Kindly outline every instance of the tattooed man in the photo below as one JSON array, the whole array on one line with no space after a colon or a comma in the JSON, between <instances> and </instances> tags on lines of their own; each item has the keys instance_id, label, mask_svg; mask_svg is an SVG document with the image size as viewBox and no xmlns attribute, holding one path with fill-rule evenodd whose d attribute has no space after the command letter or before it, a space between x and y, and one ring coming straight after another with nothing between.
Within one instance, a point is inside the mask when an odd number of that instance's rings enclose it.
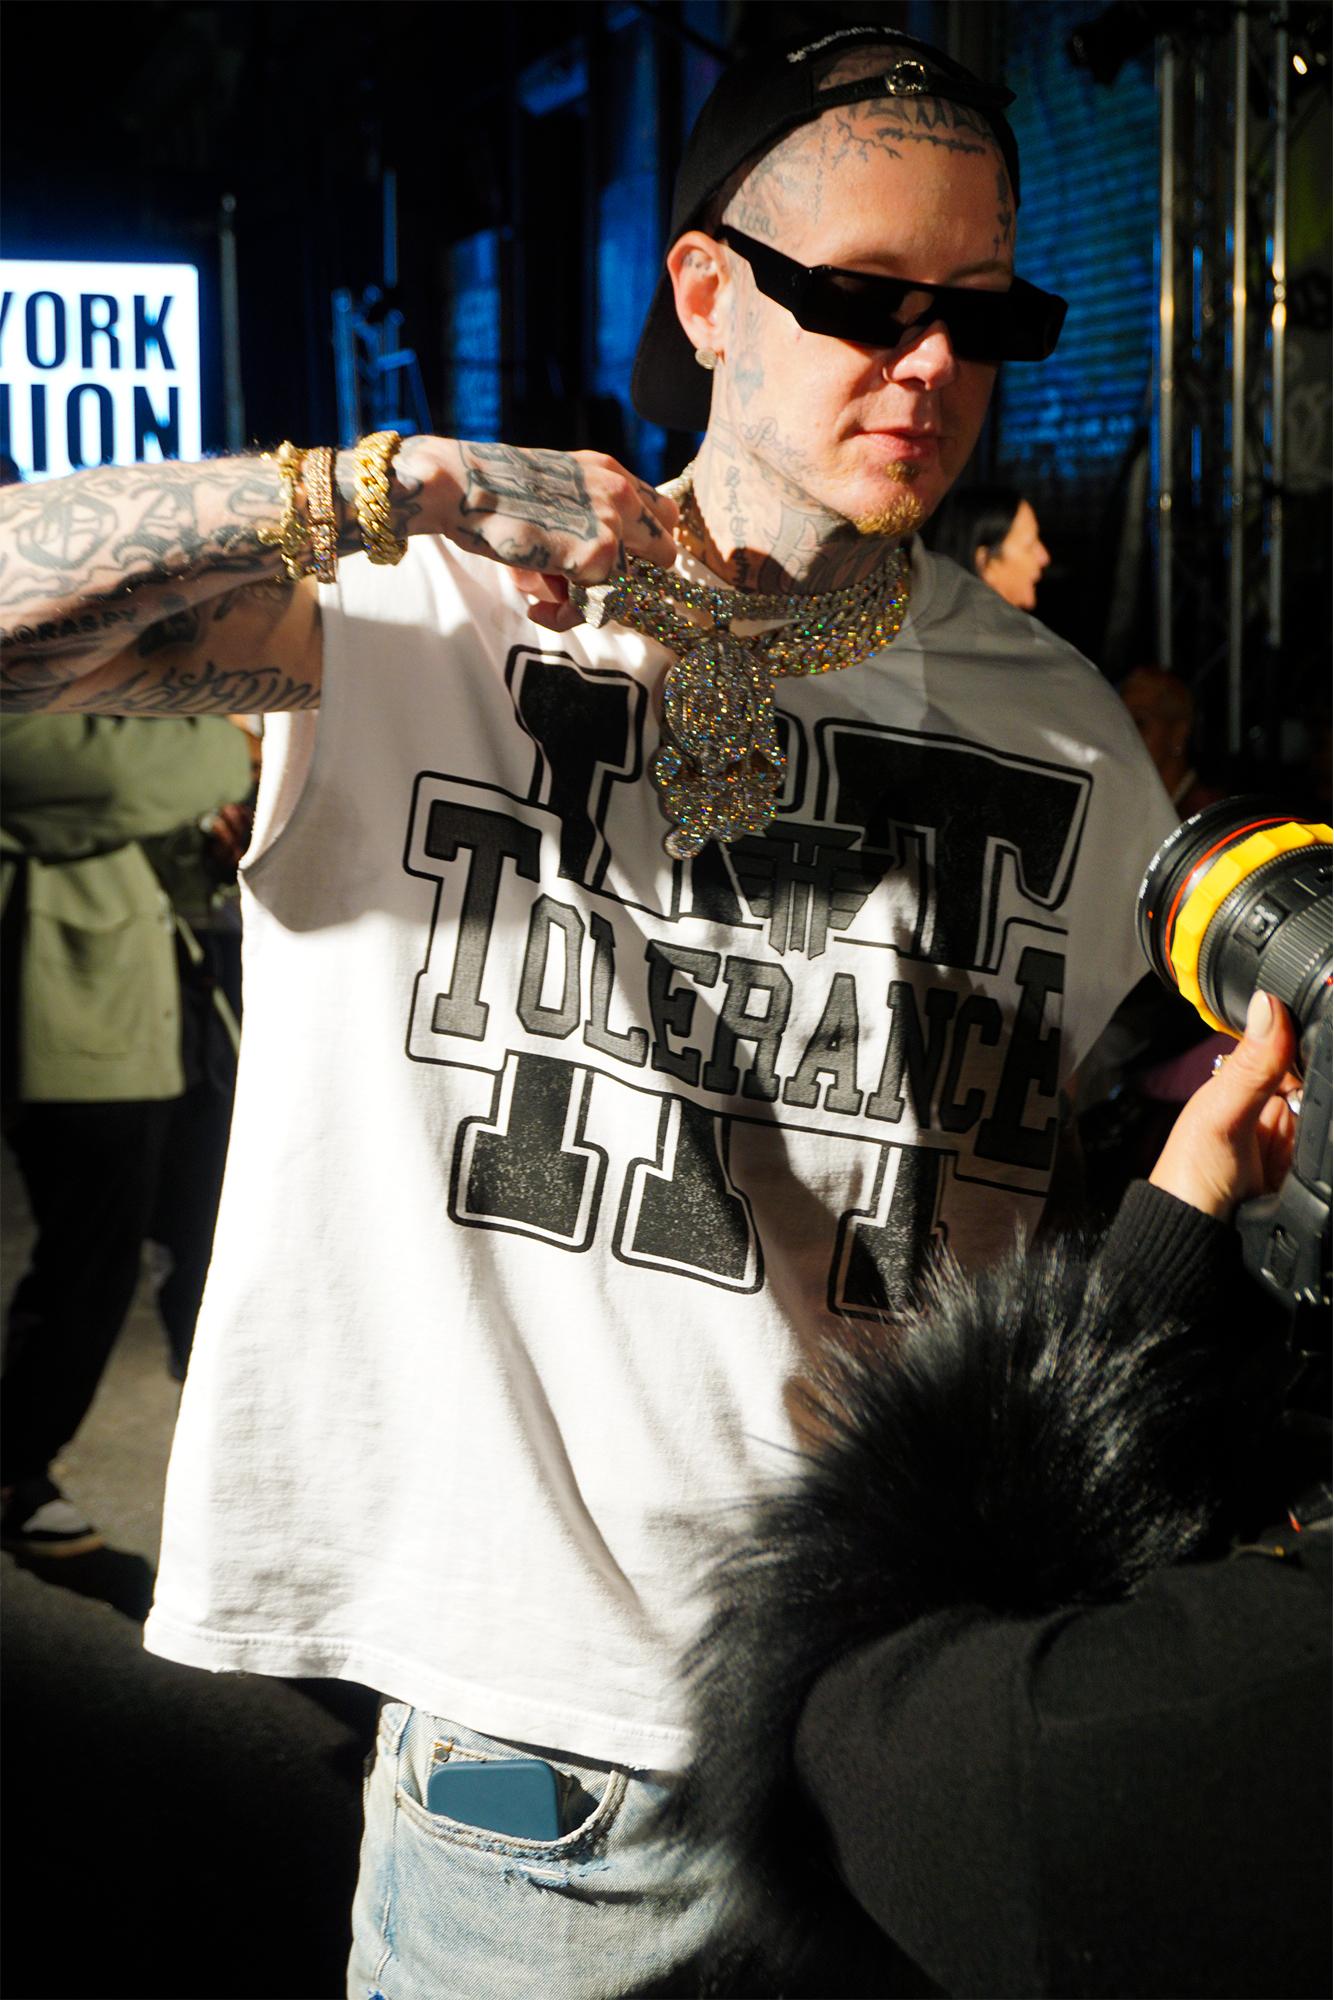
<instances>
[{"instance_id":1,"label":"tattooed man","mask_svg":"<svg viewBox=\"0 0 1334 2000\"><path fill-rule=\"evenodd\" d=\"M386 1694L368 1809L348 1991L357 1998L765 1990L728 1928L725 1869L683 1863L650 1829L688 1749L674 1662L700 1615L693 1592L719 1522L783 1469L816 1408L828 1343L891 1339L933 1249L984 1262L1040 1216L1056 1144L1061 1083L1139 973L1131 912L1142 865L1174 820L1124 709L1072 650L912 537L973 451L1000 357L1036 361L1054 344L1062 304L1014 278L1018 159L1000 92L927 47L856 26L740 62L720 80L687 146L666 273L647 322L633 392L647 418L706 435L679 504L603 457L414 436L397 450L389 498L403 561L373 566L359 551L352 456L336 460L342 559L336 582L289 584L268 541L284 499L277 469L257 459L88 472L4 499L8 702L69 713L269 712L264 780L245 877L247 1029L216 1251L175 1442L151 1649L199 1667L358 1679ZM914 1990L910 1967L842 1965L830 1944L815 1975L836 1992Z\"/></svg>"}]
</instances>

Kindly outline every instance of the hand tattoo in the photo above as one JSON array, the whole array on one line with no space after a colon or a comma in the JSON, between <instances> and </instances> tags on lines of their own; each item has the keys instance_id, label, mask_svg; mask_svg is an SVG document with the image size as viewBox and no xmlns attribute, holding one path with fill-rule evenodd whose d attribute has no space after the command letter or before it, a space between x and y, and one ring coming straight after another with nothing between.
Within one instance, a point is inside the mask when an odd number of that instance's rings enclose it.
<instances>
[{"instance_id":1,"label":"hand tattoo","mask_svg":"<svg viewBox=\"0 0 1334 2000\"><path fill-rule=\"evenodd\" d=\"M463 520L471 516L507 516L531 527L569 535L578 540L596 539L600 525L592 507L581 467L569 454L551 450L468 443L460 446L467 479L459 510Z\"/></svg>"}]
</instances>

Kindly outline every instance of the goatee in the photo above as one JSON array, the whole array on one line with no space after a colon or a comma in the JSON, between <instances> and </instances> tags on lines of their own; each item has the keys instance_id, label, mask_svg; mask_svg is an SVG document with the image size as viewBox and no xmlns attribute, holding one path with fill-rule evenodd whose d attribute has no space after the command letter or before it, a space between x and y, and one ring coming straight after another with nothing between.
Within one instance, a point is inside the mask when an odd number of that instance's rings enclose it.
<instances>
[{"instance_id":1,"label":"goatee","mask_svg":"<svg viewBox=\"0 0 1334 2000\"><path fill-rule=\"evenodd\" d=\"M905 493L895 495L879 507L869 512L851 516L853 526L861 537L905 537L919 528L926 517L928 510L922 502L913 495ZM902 474L915 473L917 467L903 467Z\"/></svg>"}]
</instances>

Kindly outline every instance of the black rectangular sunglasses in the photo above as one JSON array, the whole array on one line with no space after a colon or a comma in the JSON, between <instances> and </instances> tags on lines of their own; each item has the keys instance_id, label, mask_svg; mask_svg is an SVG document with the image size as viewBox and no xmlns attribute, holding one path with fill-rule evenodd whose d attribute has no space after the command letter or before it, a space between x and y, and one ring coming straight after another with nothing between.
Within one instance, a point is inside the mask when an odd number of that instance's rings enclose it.
<instances>
[{"instance_id":1,"label":"black rectangular sunglasses","mask_svg":"<svg viewBox=\"0 0 1334 2000\"><path fill-rule=\"evenodd\" d=\"M959 358L989 362L1044 360L1054 351L1067 311L1067 302L1016 277L1005 292L936 285L851 271L830 265L808 267L725 224L717 234L749 263L759 290L788 310L804 329L863 345L893 349L913 330L943 320ZM930 293L930 307L905 322L896 316L905 299L913 293Z\"/></svg>"}]
</instances>

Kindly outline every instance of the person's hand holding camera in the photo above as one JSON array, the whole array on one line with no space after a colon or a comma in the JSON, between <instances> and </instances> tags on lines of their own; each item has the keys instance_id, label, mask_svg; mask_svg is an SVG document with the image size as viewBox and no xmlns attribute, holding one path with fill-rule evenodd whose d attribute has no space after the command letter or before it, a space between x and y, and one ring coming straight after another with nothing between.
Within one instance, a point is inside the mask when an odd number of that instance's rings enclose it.
<instances>
[{"instance_id":1,"label":"person's hand holding camera","mask_svg":"<svg viewBox=\"0 0 1334 2000\"><path fill-rule=\"evenodd\" d=\"M1296 1117L1281 1091L1299 1087L1289 1074L1295 1053L1295 1035L1287 1009L1260 990L1250 1000L1244 1038L1184 1107L1149 1178L1151 1183L1211 1216L1229 1222L1241 1201L1277 1190L1291 1164Z\"/></svg>"}]
</instances>

